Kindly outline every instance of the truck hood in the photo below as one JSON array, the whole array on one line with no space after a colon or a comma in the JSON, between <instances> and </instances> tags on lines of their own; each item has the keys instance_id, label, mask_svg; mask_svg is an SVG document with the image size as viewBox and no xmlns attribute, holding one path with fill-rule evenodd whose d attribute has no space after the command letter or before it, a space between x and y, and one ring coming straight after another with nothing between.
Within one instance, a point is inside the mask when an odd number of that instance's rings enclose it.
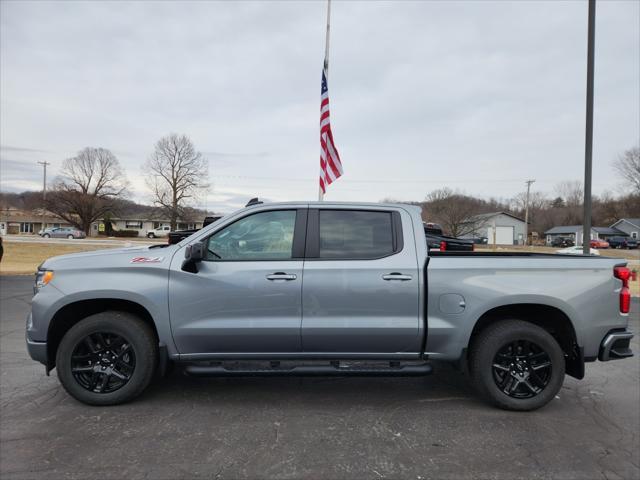
<instances>
[{"instance_id":1,"label":"truck hood","mask_svg":"<svg viewBox=\"0 0 640 480\"><path fill-rule=\"evenodd\" d=\"M114 268L156 267L167 268L173 255L177 249L177 245L168 245L160 248L147 246L99 250L69 254L53 257L44 261L39 268L54 270Z\"/></svg>"}]
</instances>

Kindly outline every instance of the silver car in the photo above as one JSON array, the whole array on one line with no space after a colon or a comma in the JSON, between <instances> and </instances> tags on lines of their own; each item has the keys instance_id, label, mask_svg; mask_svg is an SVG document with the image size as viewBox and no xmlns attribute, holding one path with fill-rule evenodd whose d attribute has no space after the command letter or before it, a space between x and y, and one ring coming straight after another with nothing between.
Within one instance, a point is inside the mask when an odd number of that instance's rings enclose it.
<instances>
[{"instance_id":1,"label":"silver car","mask_svg":"<svg viewBox=\"0 0 640 480\"><path fill-rule=\"evenodd\" d=\"M41 232L40 236L44 238L57 238L78 239L82 239L86 238L86 234L82 231L76 228L72 227L58 227L56 228L48 228Z\"/></svg>"}]
</instances>

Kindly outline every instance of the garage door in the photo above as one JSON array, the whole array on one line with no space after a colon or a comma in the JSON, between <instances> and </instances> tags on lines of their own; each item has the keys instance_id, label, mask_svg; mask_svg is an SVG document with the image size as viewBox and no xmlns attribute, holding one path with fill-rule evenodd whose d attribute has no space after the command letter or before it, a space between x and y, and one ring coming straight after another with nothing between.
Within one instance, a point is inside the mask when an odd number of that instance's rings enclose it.
<instances>
[{"instance_id":1,"label":"garage door","mask_svg":"<svg viewBox=\"0 0 640 480\"><path fill-rule=\"evenodd\" d=\"M514 241L514 227L510 226L508 227L500 226L496 226L496 244L507 245L513 245ZM487 236L489 245L493 243L493 228L489 226Z\"/></svg>"}]
</instances>

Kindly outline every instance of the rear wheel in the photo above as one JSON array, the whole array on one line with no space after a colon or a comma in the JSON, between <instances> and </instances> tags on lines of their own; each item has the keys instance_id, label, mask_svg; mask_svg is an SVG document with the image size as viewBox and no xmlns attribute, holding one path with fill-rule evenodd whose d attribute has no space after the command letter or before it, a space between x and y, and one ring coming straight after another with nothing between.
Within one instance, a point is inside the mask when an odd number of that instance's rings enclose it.
<instances>
[{"instance_id":1,"label":"rear wheel","mask_svg":"<svg viewBox=\"0 0 640 480\"><path fill-rule=\"evenodd\" d=\"M56 359L56 366L60 381L69 394L81 402L93 405L112 405L126 402L138 396L148 385L153 378L158 356L155 337L149 326L137 317L125 312L108 311L89 316L72 327L64 336L58 348Z\"/></svg>"},{"instance_id":2,"label":"rear wheel","mask_svg":"<svg viewBox=\"0 0 640 480\"><path fill-rule=\"evenodd\" d=\"M155 234L152 232L151 232L147 234L147 237L150 238L155 238Z\"/></svg>"},{"instance_id":3,"label":"rear wheel","mask_svg":"<svg viewBox=\"0 0 640 480\"><path fill-rule=\"evenodd\" d=\"M476 388L483 397L495 405L504 409L525 411L540 408L552 400L560 389L564 380L565 368L564 354L559 344L548 332L534 324L519 320L504 320L491 325L480 332L473 342L470 352L470 372Z\"/></svg>"}]
</instances>

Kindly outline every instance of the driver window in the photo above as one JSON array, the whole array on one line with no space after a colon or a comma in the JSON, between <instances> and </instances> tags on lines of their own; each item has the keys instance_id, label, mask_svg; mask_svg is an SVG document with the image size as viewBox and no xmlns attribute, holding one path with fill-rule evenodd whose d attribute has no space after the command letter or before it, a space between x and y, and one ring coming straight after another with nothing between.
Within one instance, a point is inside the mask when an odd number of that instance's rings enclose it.
<instances>
[{"instance_id":1,"label":"driver window","mask_svg":"<svg viewBox=\"0 0 640 480\"><path fill-rule=\"evenodd\" d=\"M217 232L207 240L207 260L279 260L292 258L292 251L294 230L296 215L296 210L287 210L283 211L268 211L254 214L243 218Z\"/></svg>"}]
</instances>

